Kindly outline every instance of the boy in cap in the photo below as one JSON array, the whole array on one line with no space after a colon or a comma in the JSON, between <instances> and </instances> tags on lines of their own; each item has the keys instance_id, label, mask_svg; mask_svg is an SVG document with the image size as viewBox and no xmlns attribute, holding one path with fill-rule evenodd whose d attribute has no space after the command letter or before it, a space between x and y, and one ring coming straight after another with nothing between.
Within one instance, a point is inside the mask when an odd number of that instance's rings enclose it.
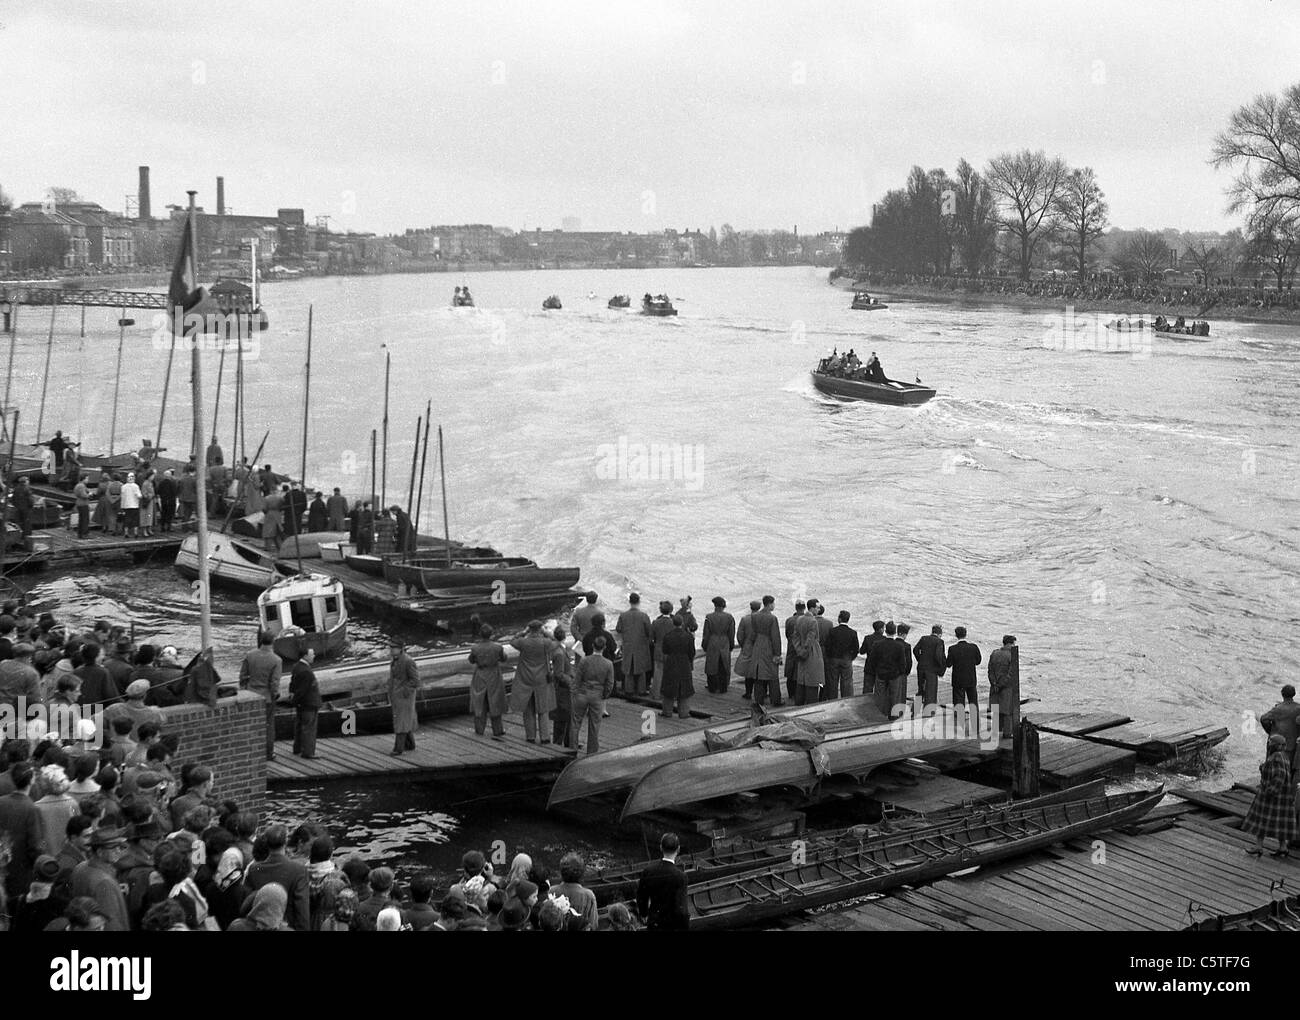
<instances>
[{"instance_id":1,"label":"boy in cap","mask_svg":"<svg viewBox=\"0 0 1300 1020\"><path fill-rule=\"evenodd\" d=\"M129 682L126 688L124 701L111 705L104 711L105 724L112 725L115 720L121 718L129 718L132 723L131 735L134 740L140 724L144 722L155 722L160 728L164 722L161 710L145 705L145 699L152 687L148 679L140 678Z\"/></svg>"},{"instance_id":2,"label":"boy in cap","mask_svg":"<svg viewBox=\"0 0 1300 1020\"><path fill-rule=\"evenodd\" d=\"M99 910L107 919L105 931L130 931L130 924L126 901L119 884L115 865L122 855L126 842L124 834L119 829L97 829L91 837L91 857L74 869L71 878L71 893L73 897L85 896L94 900Z\"/></svg>"}]
</instances>

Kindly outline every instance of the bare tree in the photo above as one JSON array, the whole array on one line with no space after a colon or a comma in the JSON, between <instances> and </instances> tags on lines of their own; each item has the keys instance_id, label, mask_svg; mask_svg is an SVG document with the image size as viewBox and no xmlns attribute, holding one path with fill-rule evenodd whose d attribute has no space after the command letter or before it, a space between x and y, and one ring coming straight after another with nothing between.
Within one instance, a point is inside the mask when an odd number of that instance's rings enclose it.
<instances>
[{"instance_id":1,"label":"bare tree","mask_svg":"<svg viewBox=\"0 0 1300 1020\"><path fill-rule=\"evenodd\" d=\"M1062 244L1069 253L1071 262L1080 282L1084 281L1088 263L1088 253L1108 225L1108 206L1091 167L1073 169L1067 174L1052 207L1057 219L1056 228Z\"/></svg>"},{"instance_id":2,"label":"bare tree","mask_svg":"<svg viewBox=\"0 0 1300 1020\"><path fill-rule=\"evenodd\" d=\"M1262 94L1233 113L1228 128L1217 136L1214 142L1212 160L1214 167L1241 167L1227 191L1232 212L1246 211L1253 217L1270 217L1276 214L1285 215L1300 207L1300 88L1299 84L1290 87L1282 95Z\"/></svg>"},{"instance_id":3,"label":"bare tree","mask_svg":"<svg viewBox=\"0 0 1300 1020\"><path fill-rule=\"evenodd\" d=\"M1232 253L1227 247L1204 238L1200 238L1189 243L1186 248L1186 257L1201 276L1204 283L1209 284L1223 269L1231 265Z\"/></svg>"},{"instance_id":4,"label":"bare tree","mask_svg":"<svg viewBox=\"0 0 1300 1020\"><path fill-rule=\"evenodd\" d=\"M955 244L963 266L970 275L978 275L994 242L998 228L994 198L988 182L962 158L957 165L953 189L956 194L955 229Z\"/></svg>"},{"instance_id":5,"label":"bare tree","mask_svg":"<svg viewBox=\"0 0 1300 1020\"><path fill-rule=\"evenodd\" d=\"M1140 230L1130 235L1120 247L1114 259L1117 267L1123 273L1136 277L1143 282L1149 282L1157 278L1169 264L1170 252L1169 246L1161 235L1150 231Z\"/></svg>"},{"instance_id":6,"label":"bare tree","mask_svg":"<svg viewBox=\"0 0 1300 1020\"><path fill-rule=\"evenodd\" d=\"M47 189L47 198L56 205L63 205L76 203L82 201L81 197L75 189L67 187L58 186L54 186Z\"/></svg>"},{"instance_id":7,"label":"bare tree","mask_svg":"<svg viewBox=\"0 0 1300 1020\"><path fill-rule=\"evenodd\" d=\"M1036 246L1050 231L1049 215L1067 173L1066 164L1058 157L1049 158L1041 149L1037 152L1023 150L1017 153L1004 153L991 160L985 175L992 192L1007 206L1000 222L1018 243L1019 269L1021 279L1027 280Z\"/></svg>"},{"instance_id":8,"label":"bare tree","mask_svg":"<svg viewBox=\"0 0 1300 1020\"><path fill-rule=\"evenodd\" d=\"M1268 266L1275 278L1277 291L1281 291L1285 285L1293 282L1300 256L1300 212L1293 211L1286 213L1279 212L1258 219L1251 236L1251 246L1258 261Z\"/></svg>"}]
</instances>

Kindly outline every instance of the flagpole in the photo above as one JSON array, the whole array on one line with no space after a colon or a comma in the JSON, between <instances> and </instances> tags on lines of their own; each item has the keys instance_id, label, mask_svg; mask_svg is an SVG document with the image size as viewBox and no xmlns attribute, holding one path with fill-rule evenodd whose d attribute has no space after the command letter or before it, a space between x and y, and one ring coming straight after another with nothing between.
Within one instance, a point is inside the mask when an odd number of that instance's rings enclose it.
<instances>
[{"instance_id":1,"label":"flagpole","mask_svg":"<svg viewBox=\"0 0 1300 1020\"><path fill-rule=\"evenodd\" d=\"M306 472L310 395L313 315L313 305L309 304L304 394L303 423L303 438L301 458L301 485L305 500L306 486ZM302 560L299 533L302 529L301 518L295 524L295 548L299 575L303 574ZM294 514L298 513L295 505Z\"/></svg>"},{"instance_id":2,"label":"flagpole","mask_svg":"<svg viewBox=\"0 0 1300 1020\"><path fill-rule=\"evenodd\" d=\"M41 442L39 437L43 429L43 421L49 377L55 321L58 304L58 294L56 290L53 297L50 325L48 335L43 384L38 420L36 441L37 445Z\"/></svg>"},{"instance_id":3,"label":"flagpole","mask_svg":"<svg viewBox=\"0 0 1300 1020\"><path fill-rule=\"evenodd\" d=\"M116 369L113 408L110 432L109 454L110 458L115 454L115 438L119 404L122 358L123 354L126 308L123 304L121 315L119 319L119 344Z\"/></svg>"},{"instance_id":4,"label":"flagpole","mask_svg":"<svg viewBox=\"0 0 1300 1020\"><path fill-rule=\"evenodd\" d=\"M386 486L388 451L389 413L389 376L391 364L391 351L386 351L385 388L384 410L382 426L383 432L382 457L382 467L380 495L380 502L386 505Z\"/></svg>"},{"instance_id":5,"label":"flagpole","mask_svg":"<svg viewBox=\"0 0 1300 1020\"><path fill-rule=\"evenodd\" d=\"M200 624L200 655L206 654L211 647L211 611L209 566L207 550L207 517L206 478L197 479L199 496L196 500L197 518L197 547ZM201 314L196 317L195 334L191 339L191 353L193 413L192 446L196 468L204 462L201 438L204 419L202 408L201 344L203 321ZM197 291L199 275L197 257L195 213L195 191L187 191L189 198L188 216L189 240L188 258L191 266L193 291Z\"/></svg>"}]
</instances>

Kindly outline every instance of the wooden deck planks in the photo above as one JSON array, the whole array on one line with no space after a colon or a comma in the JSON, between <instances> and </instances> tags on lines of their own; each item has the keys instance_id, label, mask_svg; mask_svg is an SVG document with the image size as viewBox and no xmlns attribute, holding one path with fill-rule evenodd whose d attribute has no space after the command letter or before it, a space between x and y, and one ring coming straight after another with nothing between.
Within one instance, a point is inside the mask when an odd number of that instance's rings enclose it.
<instances>
[{"instance_id":1,"label":"wooden deck planks","mask_svg":"<svg viewBox=\"0 0 1300 1020\"><path fill-rule=\"evenodd\" d=\"M1069 712L1029 712L1025 717L1042 731L1063 735L1076 736L1130 723L1132 718L1125 715L1105 712L1091 713Z\"/></svg>"},{"instance_id":2,"label":"wooden deck planks","mask_svg":"<svg viewBox=\"0 0 1300 1020\"><path fill-rule=\"evenodd\" d=\"M1144 762L1155 763L1179 757L1202 748L1213 746L1227 738L1229 732L1226 727L1206 726L1189 728L1175 724L1162 724L1143 722L1133 722L1126 725L1080 734L1081 739L1134 751Z\"/></svg>"}]
</instances>

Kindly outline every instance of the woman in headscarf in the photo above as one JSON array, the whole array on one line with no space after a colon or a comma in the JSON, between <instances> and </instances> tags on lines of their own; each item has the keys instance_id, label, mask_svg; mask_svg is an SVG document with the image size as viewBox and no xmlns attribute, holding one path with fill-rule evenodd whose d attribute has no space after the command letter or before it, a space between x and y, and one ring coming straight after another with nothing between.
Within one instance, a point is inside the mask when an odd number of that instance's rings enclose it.
<instances>
[{"instance_id":1,"label":"woman in headscarf","mask_svg":"<svg viewBox=\"0 0 1300 1020\"><path fill-rule=\"evenodd\" d=\"M481 736L485 733L488 717L492 720L493 739L504 739L503 717L506 707L505 686L501 667L508 657L503 645L493 640L493 630L485 623L480 630L480 640L471 650L468 661L476 666L470 689L470 703L474 718L475 733Z\"/></svg>"},{"instance_id":2,"label":"woman in headscarf","mask_svg":"<svg viewBox=\"0 0 1300 1020\"><path fill-rule=\"evenodd\" d=\"M1262 856L1265 836L1277 838L1279 848L1271 856L1278 857L1289 857L1289 841L1300 837L1300 818L1297 814L1296 789L1292 776L1291 762L1286 752L1286 738L1281 734L1274 734L1268 738L1265 762L1259 766L1261 779L1257 793L1241 826L1243 831L1255 833L1256 845L1245 852L1251 856Z\"/></svg>"},{"instance_id":3,"label":"woman in headscarf","mask_svg":"<svg viewBox=\"0 0 1300 1020\"><path fill-rule=\"evenodd\" d=\"M206 851L206 861L196 876L196 883L207 901L212 915L224 931L238 917L246 895L243 884L244 860L233 835L223 828L213 828L204 834L203 840Z\"/></svg>"},{"instance_id":4,"label":"woman in headscarf","mask_svg":"<svg viewBox=\"0 0 1300 1020\"><path fill-rule=\"evenodd\" d=\"M533 862L530 856L524 853L518 853L513 859L506 877L505 893L508 898L515 896L519 882L527 880L533 868Z\"/></svg>"},{"instance_id":5,"label":"woman in headscarf","mask_svg":"<svg viewBox=\"0 0 1300 1020\"><path fill-rule=\"evenodd\" d=\"M230 924L229 931L285 931L290 930L284 922L284 917L287 907L287 894L283 886L273 882L259 888L255 893L244 915Z\"/></svg>"}]
</instances>

